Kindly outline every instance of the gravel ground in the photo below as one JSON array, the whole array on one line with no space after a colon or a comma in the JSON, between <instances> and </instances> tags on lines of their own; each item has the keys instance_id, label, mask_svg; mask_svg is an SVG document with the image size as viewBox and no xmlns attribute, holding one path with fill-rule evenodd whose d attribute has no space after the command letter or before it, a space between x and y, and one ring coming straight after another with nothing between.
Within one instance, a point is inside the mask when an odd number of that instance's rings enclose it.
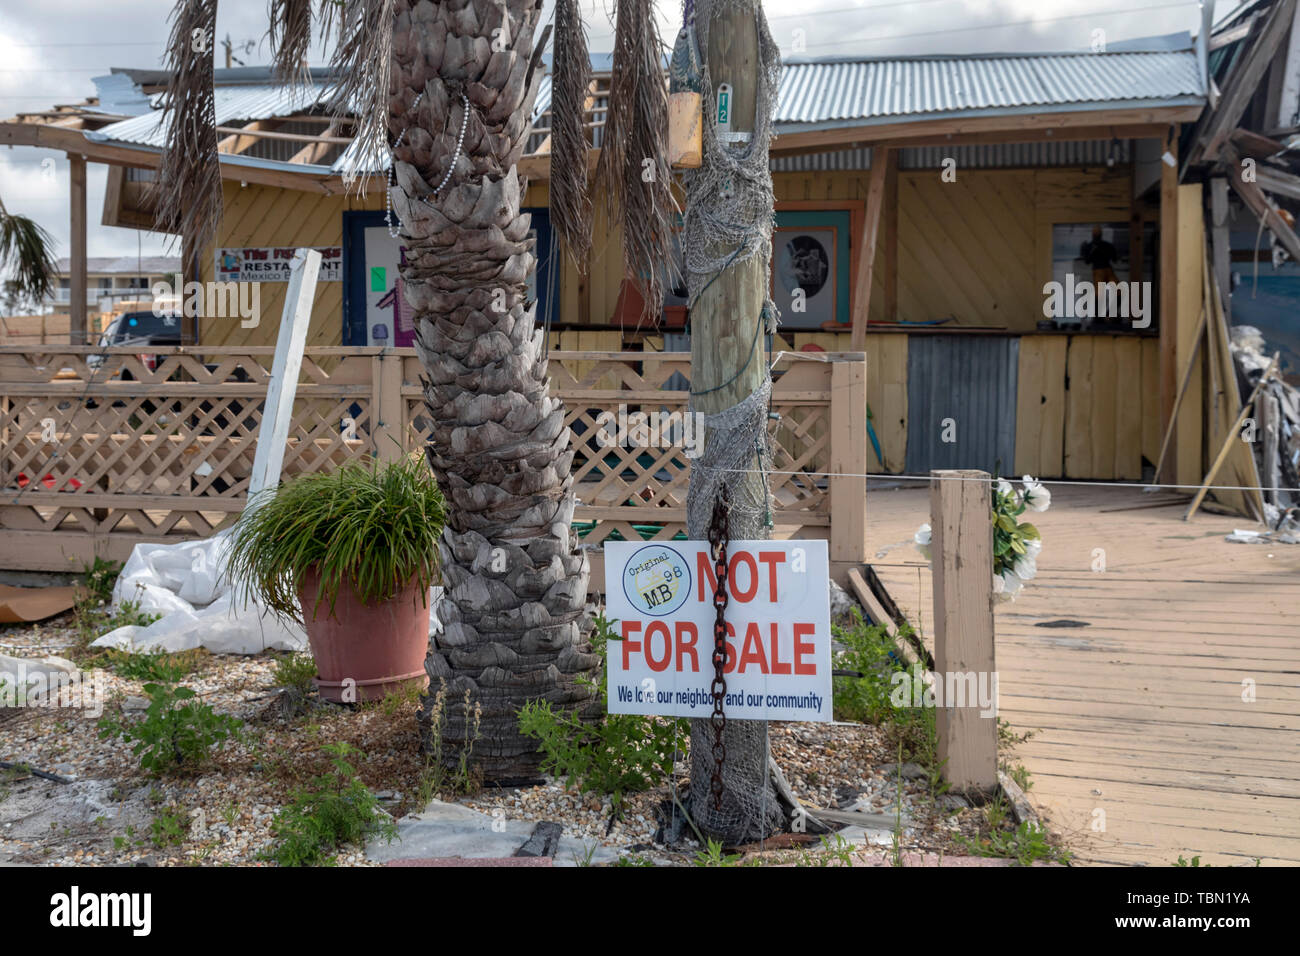
<instances>
[{"instance_id":1,"label":"gravel ground","mask_svg":"<svg viewBox=\"0 0 1300 956\"><path fill-rule=\"evenodd\" d=\"M423 769L412 697L353 709L315 703L306 715L285 720L274 681L275 657L198 654L197 669L182 681L218 712L232 714L247 722L243 741L228 744L207 766L185 775L155 779L141 771L125 740L99 740L96 718L73 708L20 708L0 711L0 759L75 779L71 786L0 769L0 859L58 865L268 865L257 858L272 843L271 822L296 788L329 768L322 744L346 740L366 755L353 761L362 780L380 795L395 818L415 810ZM897 768L878 728L849 724L771 724L772 751L799 799L809 808L846 806L860 797L860 808L893 816L898 808ZM509 818L563 823L565 834L664 862L683 862L691 856L651 844L658 826L655 810L671 797L671 785L627 797L622 819L609 823L609 799L567 791L558 781L527 788L487 789L461 801L488 814L500 807ZM984 817L979 810L946 811L935 804L924 779L904 779L901 812L909 824L901 835L903 850L957 854L952 835L978 833ZM70 657L77 640L69 614L43 625L0 625L0 653L29 657L53 654ZM105 670L105 713L114 714L144 694L142 683ZM180 844L159 846L152 840L150 823L160 816L189 822ZM340 854L338 865L372 865L355 846ZM681 762L675 783L679 790L687 786Z\"/></svg>"}]
</instances>

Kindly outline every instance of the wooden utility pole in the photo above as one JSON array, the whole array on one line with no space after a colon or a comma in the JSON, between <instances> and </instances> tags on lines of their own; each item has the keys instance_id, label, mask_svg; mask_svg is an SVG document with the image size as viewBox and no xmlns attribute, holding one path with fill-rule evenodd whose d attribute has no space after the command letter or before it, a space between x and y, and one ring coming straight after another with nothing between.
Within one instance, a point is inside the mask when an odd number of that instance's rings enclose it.
<instances>
[{"instance_id":1,"label":"wooden utility pole","mask_svg":"<svg viewBox=\"0 0 1300 956\"><path fill-rule=\"evenodd\" d=\"M763 307L768 297L769 263L754 255L729 265L707 285L691 309L691 381L695 410L709 416L733 407L759 389L768 373L764 351L765 341ZM726 104L731 142L720 144L723 149L747 150L754 127L758 98L760 50L755 1L709 7L712 14L707 29L707 49L701 50L714 88L703 90L703 110L719 111L719 88L729 87ZM769 777L768 727L766 721L727 721L724 737L728 755L723 785L739 792L733 796L748 805L761 805L768 811L749 825L760 829L743 834L747 840L771 834L785 815ZM728 832L732 815L729 809L716 812L710 792L712 730L708 719L692 720L691 811L697 825L707 834L729 841L738 835ZM739 487L731 482L731 500L764 500L766 480L754 461ZM727 259L736 249L718 247L708 250L712 257ZM692 539L707 539L707 527L689 527ZM769 227L766 223L753 223L755 230ZM706 447L716 436L706 433Z\"/></svg>"}]
</instances>

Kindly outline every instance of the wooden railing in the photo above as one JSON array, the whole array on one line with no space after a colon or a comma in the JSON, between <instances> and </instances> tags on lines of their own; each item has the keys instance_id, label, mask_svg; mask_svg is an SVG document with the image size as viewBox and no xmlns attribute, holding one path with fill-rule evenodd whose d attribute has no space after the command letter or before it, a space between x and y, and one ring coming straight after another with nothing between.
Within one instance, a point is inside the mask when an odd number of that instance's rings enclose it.
<instances>
[{"instance_id":1,"label":"wooden railing","mask_svg":"<svg viewBox=\"0 0 1300 956\"><path fill-rule=\"evenodd\" d=\"M156 364L128 349L53 346L0 349L0 568L34 570L79 570L96 556L123 561L134 544L200 538L230 524L243 509L274 349L268 347L152 349ZM612 444L619 412L684 412L689 399L689 357L686 353L552 352L549 369L553 390L564 402L572 439L577 528L600 570L599 547L606 539L668 539L685 534L685 500L691 460L682 444L634 447ZM837 574L865 559L866 383L863 355L790 356L779 365L772 400L774 535L827 538ZM282 475L286 478L329 468L363 453L389 460L419 447L427 436L418 357L412 349L309 348L303 360Z\"/></svg>"}]
</instances>

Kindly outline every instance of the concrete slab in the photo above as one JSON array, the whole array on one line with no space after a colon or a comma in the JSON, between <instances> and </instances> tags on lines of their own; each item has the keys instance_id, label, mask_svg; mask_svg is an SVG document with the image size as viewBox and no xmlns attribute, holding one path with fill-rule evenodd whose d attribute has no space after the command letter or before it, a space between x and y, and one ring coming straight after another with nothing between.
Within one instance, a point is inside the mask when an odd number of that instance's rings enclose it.
<instances>
[{"instance_id":1,"label":"concrete slab","mask_svg":"<svg viewBox=\"0 0 1300 956\"><path fill-rule=\"evenodd\" d=\"M410 815L397 822L398 836L390 845L374 839L366 847L366 857L377 862L388 863L400 860L426 860L458 857L465 860L497 860L511 857L532 835L536 821L490 816L459 804L434 801L421 813ZM614 863L620 856L619 851L594 841L565 836L560 839L553 861L554 866L576 866L585 863Z\"/></svg>"}]
</instances>

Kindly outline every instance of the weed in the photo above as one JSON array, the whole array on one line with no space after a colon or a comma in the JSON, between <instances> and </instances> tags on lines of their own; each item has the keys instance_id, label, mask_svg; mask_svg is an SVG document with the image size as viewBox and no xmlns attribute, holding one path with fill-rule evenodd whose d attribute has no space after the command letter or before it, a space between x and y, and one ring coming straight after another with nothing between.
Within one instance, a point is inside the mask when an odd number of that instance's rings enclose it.
<instances>
[{"instance_id":1,"label":"weed","mask_svg":"<svg viewBox=\"0 0 1300 956\"><path fill-rule=\"evenodd\" d=\"M208 704L195 701L196 693L190 688L151 683L143 686L150 702L143 719L133 724L125 724L117 716L106 716L100 719L98 726L100 739L121 738L135 742L131 750L139 758L142 769L158 774L198 764L209 757L212 750L240 731L242 723L232 716L217 714Z\"/></svg>"},{"instance_id":2,"label":"weed","mask_svg":"<svg viewBox=\"0 0 1300 956\"><path fill-rule=\"evenodd\" d=\"M221 812L221 818L229 828L233 829L241 815L237 804L232 801L225 806Z\"/></svg>"},{"instance_id":3,"label":"weed","mask_svg":"<svg viewBox=\"0 0 1300 956\"><path fill-rule=\"evenodd\" d=\"M111 600L113 590L123 565L115 561L108 561L96 556L91 565L83 565L83 577L82 586L86 592L85 600L92 601L96 604L108 604Z\"/></svg>"},{"instance_id":4,"label":"weed","mask_svg":"<svg viewBox=\"0 0 1300 956\"><path fill-rule=\"evenodd\" d=\"M1011 779L1019 786L1021 790L1027 793L1033 786L1029 771L1022 765L1016 765L1010 772Z\"/></svg>"},{"instance_id":5,"label":"weed","mask_svg":"<svg viewBox=\"0 0 1300 956\"><path fill-rule=\"evenodd\" d=\"M430 705L430 737L426 748L425 761L417 793L420 808L425 807L434 797L444 793L459 795L475 793L481 786L481 769L472 764L472 750L480 736L481 704L472 701L468 688L461 700L465 731L453 769L448 773L450 761L444 754L444 732L446 724L447 690L445 681L441 681Z\"/></svg>"},{"instance_id":6,"label":"weed","mask_svg":"<svg viewBox=\"0 0 1300 956\"><path fill-rule=\"evenodd\" d=\"M885 722L895 710L890 698L894 688L891 678L894 673L905 670L905 663L898 651L894 641L884 626L866 624L855 608L853 624L846 626L833 625L832 630L835 639L847 648L834 656L834 668L859 672L861 677L834 677L833 682L833 708L836 719L878 724Z\"/></svg>"},{"instance_id":7,"label":"weed","mask_svg":"<svg viewBox=\"0 0 1300 956\"><path fill-rule=\"evenodd\" d=\"M383 698L372 705L378 707L386 717L395 717L402 713L418 703L423 692L423 688L417 683L385 694Z\"/></svg>"},{"instance_id":8,"label":"weed","mask_svg":"<svg viewBox=\"0 0 1300 956\"><path fill-rule=\"evenodd\" d=\"M1173 865L1177 867L1209 867L1213 865L1206 863L1202 863L1199 855L1193 856L1190 860L1186 859L1180 854L1177 860Z\"/></svg>"},{"instance_id":9,"label":"weed","mask_svg":"<svg viewBox=\"0 0 1300 956\"><path fill-rule=\"evenodd\" d=\"M317 674L317 668L311 653L291 653L277 659L273 676L273 686L296 689L303 697L309 696L314 689L314 679Z\"/></svg>"},{"instance_id":10,"label":"weed","mask_svg":"<svg viewBox=\"0 0 1300 956\"><path fill-rule=\"evenodd\" d=\"M696 852L693 862L695 866L708 867L727 867L736 866L741 858L741 854L724 855L722 844L718 841L709 838L706 848Z\"/></svg>"},{"instance_id":11,"label":"weed","mask_svg":"<svg viewBox=\"0 0 1300 956\"><path fill-rule=\"evenodd\" d=\"M998 792L994 798L984 806L984 813L986 822L991 831L1000 831L1010 816L1009 809L1003 799L1002 792Z\"/></svg>"},{"instance_id":12,"label":"weed","mask_svg":"<svg viewBox=\"0 0 1300 956\"><path fill-rule=\"evenodd\" d=\"M150 828L150 839L156 847L161 848L171 845L179 845L183 843L187 832L187 819L183 809L166 808L152 820Z\"/></svg>"},{"instance_id":13,"label":"weed","mask_svg":"<svg viewBox=\"0 0 1300 956\"><path fill-rule=\"evenodd\" d=\"M277 842L263 855L283 866L319 865L333 863L333 853L343 845L358 842L376 833L390 841L397 836L396 826L381 811L378 800L356 775L356 771L346 758L360 754L350 743L325 744L323 749L332 756L330 772L314 778L314 788L296 790L291 802L278 812L272 827Z\"/></svg>"},{"instance_id":14,"label":"weed","mask_svg":"<svg viewBox=\"0 0 1300 956\"><path fill-rule=\"evenodd\" d=\"M106 653L106 663L121 677L138 681L172 683L178 682L198 667L200 654L196 651L186 651L171 653L159 651L132 653L111 649Z\"/></svg>"},{"instance_id":15,"label":"weed","mask_svg":"<svg viewBox=\"0 0 1300 956\"><path fill-rule=\"evenodd\" d=\"M625 793L647 790L672 774L679 739L689 734L689 723L684 719L666 719L632 714L608 714L594 722L571 710L554 709L549 701L530 701L521 708L519 722L522 734L537 739L543 755L542 771L566 778L566 784L581 791L611 795L614 815L620 813ZM609 640L618 640L611 621L597 614L592 639L592 651L604 659ZM607 698L607 667L602 666L597 682L586 681L601 702Z\"/></svg>"},{"instance_id":16,"label":"weed","mask_svg":"<svg viewBox=\"0 0 1300 956\"><path fill-rule=\"evenodd\" d=\"M851 867L853 863L853 856L856 846L836 832L833 842L830 835L822 835L819 846L816 866L836 866Z\"/></svg>"},{"instance_id":17,"label":"weed","mask_svg":"<svg viewBox=\"0 0 1300 956\"><path fill-rule=\"evenodd\" d=\"M1051 844L1045 828L1026 821L1013 830L994 830L989 836L972 839L960 836L955 837L956 841L979 856L1007 858L1015 861L1020 865L1027 866L1039 860L1068 863L1071 858L1070 852Z\"/></svg>"}]
</instances>

